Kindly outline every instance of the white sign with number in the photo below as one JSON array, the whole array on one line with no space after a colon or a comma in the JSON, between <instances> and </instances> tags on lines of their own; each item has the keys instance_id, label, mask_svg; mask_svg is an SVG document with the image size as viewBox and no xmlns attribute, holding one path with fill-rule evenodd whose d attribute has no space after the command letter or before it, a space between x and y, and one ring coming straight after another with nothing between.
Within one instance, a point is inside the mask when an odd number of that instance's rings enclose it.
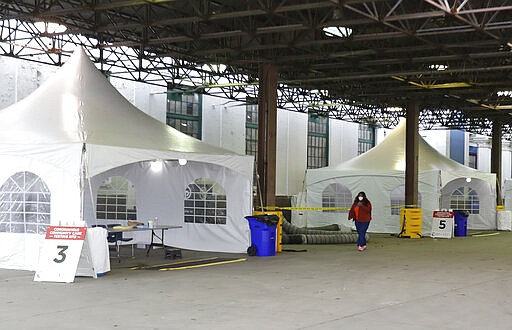
<instances>
[{"instance_id":1,"label":"white sign with number","mask_svg":"<svg viewBox=\"0 0 512 330\"><path fill-rule=\"evenodd\" d=\"M454 215L453 211L441 210L437 210L433 212L432 232L431 237L436 238L452 238L454 234Z\"/></svg>"},{"instance_id":2,"label":"white sign with number","mask_svg":"<svg viewBox=\"0 0 512 330\"><path fill-rule=\"evenodd\" d=\"M64 282L68 283L73 282L76 275L97 277L92 266L91 255L86 238L86 227L50 226L47 231L43 247L40 255L38 267L33 281L41 281Z\"/></svg>"}]
</instances>

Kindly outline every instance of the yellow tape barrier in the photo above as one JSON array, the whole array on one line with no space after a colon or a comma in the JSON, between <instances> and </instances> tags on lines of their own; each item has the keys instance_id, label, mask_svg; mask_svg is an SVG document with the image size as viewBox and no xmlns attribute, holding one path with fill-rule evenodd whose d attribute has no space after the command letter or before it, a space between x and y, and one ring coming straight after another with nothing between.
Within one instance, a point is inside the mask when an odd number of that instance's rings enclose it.
<instances>
[{"instance_id":1,"label":"yellow tape barrier","mask_svg":"<svg viewBox=\"0 0 512 330\"><path fill-rule=\"evenodd\" d=\"M351 208L331 207L285 207L270 206L262 208L267 211L271 211L278 210L276 211L283 210L309 210L314 211L333 210L348 210Z\"/></svg>"},{"instance_id":2,"label":"yellow tape barrier","mask_svg":"<svg viewBox=\"0 0 512 330\"><path fill-rule=\"evenodd\" d=\"M266 211L275 211L288 210L309 211L325 211L350 210L350 208L344 207L284 207L272 206L262 207ZM398 206L386 206L386 208L396 208L400 209L406 207L406 205L400 205ZM254 208L261 211L261 207L256 207Z\"/></svg>"}]
</instances>

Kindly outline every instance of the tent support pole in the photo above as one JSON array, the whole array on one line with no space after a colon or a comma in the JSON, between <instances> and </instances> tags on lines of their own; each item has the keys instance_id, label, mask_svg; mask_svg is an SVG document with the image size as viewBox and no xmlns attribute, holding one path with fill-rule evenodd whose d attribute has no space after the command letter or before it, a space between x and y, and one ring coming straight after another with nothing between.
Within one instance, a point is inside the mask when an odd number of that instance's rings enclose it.
<instances>
[{"instance_id":1,"label":"tent support pole","mask_svg":"<svg viewBox=\"0 0 512 330\"><path fill-rule=\"evenodd\" d=\"M491 160L491 173L496 173L496 201L498 206L503 205L501 194L501 174L502 152L502 122L495 120L492 127L492 137Z\"/></svg>"},{"instance_id":2,"label":"tent support pole","mask_svg":"<svg viewBox=\"0 0 512 330\"><path fill-rule=\"evenodd\" d=\"M261 189L259 199L265 206L275 206L276 160L277 99L277 83L278 69L273 65L269 64L265 64L260 67L259 74L258 107L258 142L257 171L260 182Z\"/></svg>"},{"instance_id":3,"label":"tent support pole","mask_svg":"<svg viewBox=\"0 0 512 330\"><path fill-rule=\"evenodd\" d=\"M408 102L406 109L406 157L405 180L405 207L418 207L418 172L419 150L419 136L418 132L419 122L419 102Z\"/></svg>"}]
</instances>

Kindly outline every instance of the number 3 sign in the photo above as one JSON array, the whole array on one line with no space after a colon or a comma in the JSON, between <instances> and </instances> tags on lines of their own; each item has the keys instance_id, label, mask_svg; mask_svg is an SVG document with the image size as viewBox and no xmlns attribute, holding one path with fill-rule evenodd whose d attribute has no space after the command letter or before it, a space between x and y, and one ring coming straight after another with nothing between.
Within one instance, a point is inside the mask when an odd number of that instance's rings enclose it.
<instances>
[{"instance_id":1,"label":"number 3 sign","mask_svg":"<svg viewBox=\"0 0 512 330\"><path fill-rule=\"evenodd\" d=\"M438 210L433 212L432 232L431 237L436 238L452 238L454 230L454 213L451 211L442 211Z\"/></svg>"},{"instance_id":2,"label":"number 3 sign","mask_svg":"<svg viewBox=\"0 0 512 330\"><path fill-rule=\"evenodd\" d=\"M43 247L40 256L38 267L34 279L36 281L73 282L76 275L80 275L97 277L92 266L90 250L86 238L86 227L76 227L50 226L47 231ZM81 275L79 267L84 268L85 265L86 271Z\"/></svg>"}]
</instances>

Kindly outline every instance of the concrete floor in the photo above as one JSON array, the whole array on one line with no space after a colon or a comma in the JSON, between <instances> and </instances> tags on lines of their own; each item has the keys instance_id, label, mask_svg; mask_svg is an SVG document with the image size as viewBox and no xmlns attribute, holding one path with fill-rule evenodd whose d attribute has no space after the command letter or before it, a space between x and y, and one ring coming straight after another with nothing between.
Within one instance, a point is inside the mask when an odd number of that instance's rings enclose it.
<instances>
[{"instance_id":1,"label":"concrete floor","mask_svg":"<svg viewBox=\"0 0 512 330\"><path fill-rule=\"evenodd\" d=\"M119 264L112 262L112 272L97 279L79 277L71 284L33 282L34 272L0 269L0 329L7 329L283 329L512 329L512 232L500 232L495 235L467 236L450 239L411 239L372 234L367 251L358 252L354 245L284 245L283 250L306 249L306 252L283 251L274 257L249 257L245 255L227 255L248 259L237 263L173 271L130 270L129 265L171 262L163 259L161 250L146 258L141 250L135 260L125 259ZM183 251L183 260L226 255Z\"/></svg>"}]
</instances>

